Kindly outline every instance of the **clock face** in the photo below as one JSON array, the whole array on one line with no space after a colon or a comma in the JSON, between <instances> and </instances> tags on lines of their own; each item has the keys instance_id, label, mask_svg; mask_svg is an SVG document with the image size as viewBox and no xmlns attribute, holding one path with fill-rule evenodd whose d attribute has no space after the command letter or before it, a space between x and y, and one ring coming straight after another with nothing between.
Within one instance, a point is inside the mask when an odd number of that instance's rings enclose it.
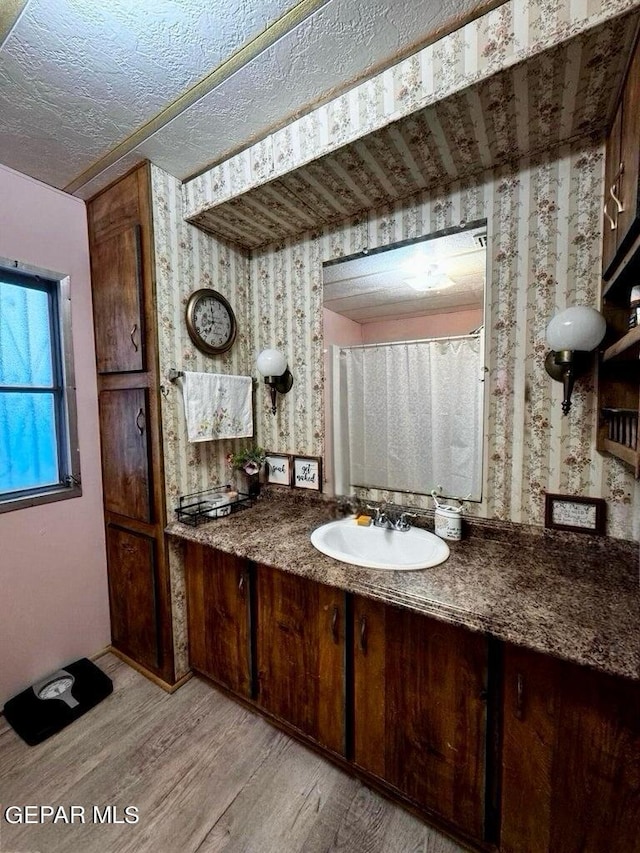
<instances>
[{"instance_id":1,"label":"clock face","mask_svg":"<svg viewBox=\"0 0 640 853\"><path fill-rule=\"evenodd\" d=\"M189 334L195 345L202 351L208 354L215 355L227 351L233 344L236 334L236 321L234 313L229 303L222 295L211 289L202 289L193 293L189 300L186 311L186 321Z\"/></svg>"},{"instance_id":2,"label":"clock face","mask_svg":"<svg viewBox=\"0 0 640 853\"><path fill-rule=\"evenodd\" d=\"M37 696L41 699L51 699L59 697L70 689L74 682L73 676L63 676L53 680L40 689Z\"/></svg>"}]
</instances>

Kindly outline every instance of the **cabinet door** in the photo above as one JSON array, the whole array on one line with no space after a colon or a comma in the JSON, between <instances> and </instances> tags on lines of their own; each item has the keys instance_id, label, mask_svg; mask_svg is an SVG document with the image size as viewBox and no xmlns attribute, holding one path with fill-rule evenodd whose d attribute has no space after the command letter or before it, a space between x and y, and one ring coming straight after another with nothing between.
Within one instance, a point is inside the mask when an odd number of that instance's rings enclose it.
<instances>
[{"instance_id":1,"label":"cabinet door","mask_svg":"<svg viewBox=\"0 0 640 853\"><path fill-rule=\"evenodd\" d=\"M250 614L249 578L246 560L194 543L186 543L185 558L186 589L188 616L189 655L192 667L237 693L249 698L251 694Z\"/></svg>"},{"instance_id":2,"label":"cabinet door","mask_svg":"<svg viewBox=\"0 0 640 853\"><path fill-rule=\"evenodd\" d=\"M507 853L639 853L640 845L640 684L605 676L584 668L514 647L506 647L505 658L501 852Z\"/></svg>"},{"instance_id":3,"label":"cabinet door","mask_svg":"<svg viewBox=\"0 0 640 853\"><path fill-rule=\"evenodd\" d=\"M631 62L623 93L622 112L621 147L620 158L623 168L620 178L620 197L623 208L618 217L617 242L618 248L627 246L636 234L640 223L638 205L639 160L640 156L639 146L640 134L640 43L636 48Z\"/></svg>"},{"instance_id":4,"label":"cabinet door","mask_svg":"<svg viewBox=\"0 0 640 853\"><path fill-rule=\"evenodd\" d=\"M414 613L357 597L354 603L354 706L355 763L386 780L419 805L436 813L477 839L483 836L485 795L487 643L485 637Z\"/></svg>"},{"instance_id":5,"label":"cabinet door","mask_svg":"<svg viewBox=\"0 0 640 853\"><path fill-rule=\"evenodd\" d=\"M97 369L100 374L140 371L145 369L143 326L140 236L140 227L135 225L91 244L92 286Z\"/></svg>"},{"instance_id":6,"label":"cabinet door","mask_svg":"<svg viewBox=\"0 0 640 853\"><path fill-rule=\"evenodd\" d=\"M99 399L104 505L106 511L146 522L152 521L152 503L148 438L147 393L145 389L116 389L100 392Z\"/></svg>"},{"instance_id":7,"label":"cabinet door","mask_svg":"<svg viewBox=\"0 0 640 853\"><path fill-rule=\"evenodd\" d=\"M111 525L107 525L107 548L112 636L113 645L141 664L153 669L161 668L158 626L156 561L155 542L152 538Z\"/></svg>"},{"instance_id":8,"label":"cabinet door","mask_svg":"<svg viewBox=\"0 0 640 853\"><path fill-rule=\"evenodd\" d=\"M258 677L258 702L265 710L286 721L319 743L342 755L345 750L345 594L339 590L260 565L256 572L257 624L256 654Z\"/></svg>"}]
</instances>

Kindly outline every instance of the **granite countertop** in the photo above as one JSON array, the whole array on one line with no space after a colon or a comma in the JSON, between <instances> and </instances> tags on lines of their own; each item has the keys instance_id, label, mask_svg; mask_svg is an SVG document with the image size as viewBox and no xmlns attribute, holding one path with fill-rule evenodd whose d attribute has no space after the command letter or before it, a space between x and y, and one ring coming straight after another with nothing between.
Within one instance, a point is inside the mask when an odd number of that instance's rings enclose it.
<instances>
[{"instance_id":1,"label":"granite countertop","mask_svg":"<svg viewBox=\"0 0 640 853\"><path fill-rule=\"evenodd\" d=\"M347 591L406 608L510 642L617 675L640 679L640 593L637 543L582 534L562 533L524 525L466 521L463 541L450 543L450 559L435 567L417 571L389 571L371 570L342 563L317 552L308 539L313 528L337 517L333 503L284 495L265 494L254 506L195 528L175 521L167 527L167 533L181 539L197 542ZM427 518L421 525L428 528L433 519Z\"/></svg>"}]
</instances>

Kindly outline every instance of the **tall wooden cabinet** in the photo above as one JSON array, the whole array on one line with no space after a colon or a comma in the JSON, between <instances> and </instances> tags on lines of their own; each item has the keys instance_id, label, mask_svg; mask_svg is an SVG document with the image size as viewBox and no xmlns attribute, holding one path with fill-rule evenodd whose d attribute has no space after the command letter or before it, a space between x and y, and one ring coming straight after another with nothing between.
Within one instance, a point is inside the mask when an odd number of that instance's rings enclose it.
<instances>
[{"instance_id":1,"label":"tall wooden cabinet","mask_svg":"<svg viewBox=\"0 0 640 853\"><path fill-rule=\"evenodd\" d=\"M168 684L174 683L169 572L164 532L165 514L157 341L155 314L153 240L149 164L143 164L88 202L88 212L102 461L103 489L113 647Z\"/></svg>"}]
</instances>

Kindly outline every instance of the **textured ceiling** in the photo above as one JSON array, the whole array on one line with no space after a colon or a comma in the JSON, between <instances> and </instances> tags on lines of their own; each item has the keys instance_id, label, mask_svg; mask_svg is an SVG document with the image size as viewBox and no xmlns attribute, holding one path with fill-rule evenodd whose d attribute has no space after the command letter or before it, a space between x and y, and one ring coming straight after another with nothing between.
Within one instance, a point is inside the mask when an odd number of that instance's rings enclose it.
<instances>
[{"instance_id":1,"label":"textured ceiling","mask_svg":"<svg viewBox=\"0 0 640 853\"><path fill-rule=\"evenodd\" d=\"M441 312L483 307L486 272L486 249L478 246L474 240L474 234L486 234L486 228L474 228L466 231L344 261L325 266L323 273L323 303L325 308L360 323L389 319L406 318ZM431 265L447 275L453 283L444 289L418 293L406 281Z\"/></svg>"},{"instance_id":2,"label":"textured ceiling","mask_svg":"<svg viewBox=\"0 0 640 853\"><path fill-rule=\"evenodd\" d=\"M402 198L429 187L476 174L484 169L549 149L563 142L603 132L623 76L638 18L627 16L607 23L504 71L472 87L414 113L291 172L198 214L189 221L211 232L251 248L296 235Z\"/></svg>"},{"instance_id":3,"label":"textured ceiling","mask_svg":"<svg viewBox=\"0 0 640 853\"><path fill-rule=\"evenodd\" d=\"M22 14L0 48L0 163L86 198L144 157L181 179L187 177L261 137L320 100L325 99L447 30L497 4L495 0L406 0L398 4L375 0L235 0L205 4L198 0L108 0L29 0Z\"/></svg>"}]
</instances>

